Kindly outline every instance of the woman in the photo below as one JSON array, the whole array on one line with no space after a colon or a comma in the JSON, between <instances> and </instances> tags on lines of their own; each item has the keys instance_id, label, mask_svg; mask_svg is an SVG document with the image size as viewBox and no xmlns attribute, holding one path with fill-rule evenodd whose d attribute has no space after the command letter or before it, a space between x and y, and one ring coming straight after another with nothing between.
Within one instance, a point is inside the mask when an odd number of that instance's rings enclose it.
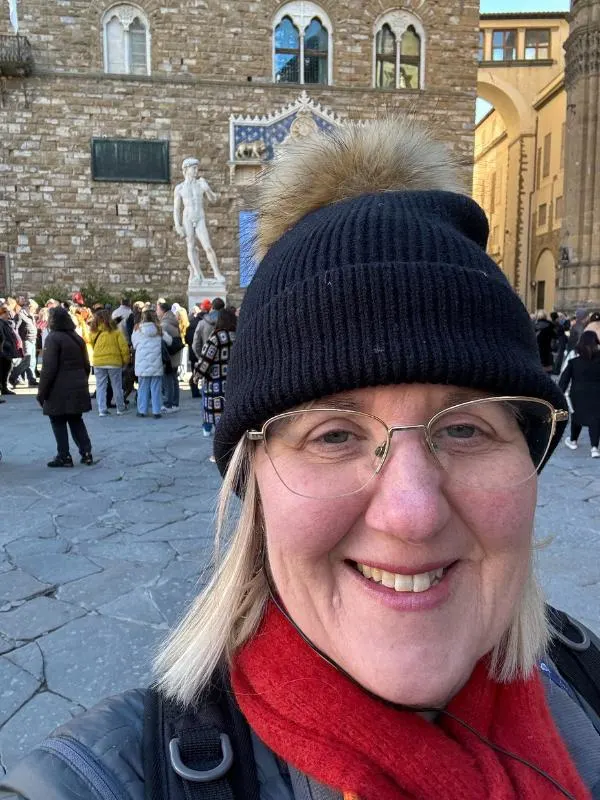
<instances>
[{"instance_id":1,"label":"woman","mask_svg":"<svg viewBox=\"0 0 600 800\"><path fill-rule=\"evenodd\" d=\"M134 367L138 381L137 404L137 417L147 417L150 401L152 410L152 416L156 419L161 418L161 400L162 378L164 373L163 352L163 340L166 346L171 343L172 339L168 334L162 332L153 311L143 311L141 315L141 321L134 329L132 336L132 345L135 355Z\"/></svg>"},{"instance_id":2,"label":"woman","mask_svg":"<svg viewBox=\"0 0 600 800\"><path fill-rule=\"evenodd\" d=\"M57 447L57 455L48 463L47 467L74 467L69 448L68 428L81 456L81 464L93 465L92 446L82 414L91 410L91 404L88 386L90 367L84 340L75 333L75 323L66 309L59 306L50 310L48 321L49 333L46 342L37 398L45 416L49 416Z\"/></svg>"},{"instance_id":3,"label":"woman","mask_svg":"<svg viewBox=\"0 0 600 800\"><path fill-rule=\"evenodd\" d=\"M573 409L570 437L565 440L565 445L572 450L577 449L579 436L583 427L588 426L591 446L591 458L600 458L600 343L594 330L587 330L582 333L575 350L576 356L568 361L559 381L559 386L564 392L568 390Z\"/></svg>"},{"instance_id":4,"label":"woman","mask_svg":"<svg viewBox=\"0 0 600 800\"><path fill-rule=\"evenodd\" d=\"M563 396L541 366L529 316L499 268L485 253L488 225L481 208L458 192L448 154L412 125L391 121L345 127L328 136L317 135L288 145L264 181L260 217L261 262L245 296L227 376L227 400L216 431L214 451L223 480L217 537L232 533L215 573L158 659L160 695L173 711L162 728L147 713L142 764L141 694L118 699L65 725L59 734L86 745L86 759L97 742L96 759L127 787L130 798L161 797L156 740L171 753L164 772L174 798L181 773L190 796L295 800L302 798L378 800L546 800L590 797L590 787L600 782L597 732L554 670L545 650L549 632L531 561L537 473L559 440L567 416ZM7 788L63 799L65 782L88 798L84 783L64 764L64 760L33 753L6 781ZM201 745L229 714L235 742L222 735L203 759ZM559 704L576 732L567 743L555 727ZM203 705L216 685L221 701ZM193 723L202 707L204 727Z\"/></svg>"},{"instance_id":5,"label":"woman","mask_svg":"<svg viewBox=\"0 0 600 800\"><path fill-rule=\"evenodd\" d=\"M203 415L203 434L206 438L211 436L213 425L217 424L223 412L225 401L225 395L227 372L233 344L235 340L235 332L237 324L235 313L228 309L221 309L218 314L214 331L203 346L195 370L196 384L202 379Z\"/></svg>"},{"instance_id":6,"label":"woman","mask_svg":"<svg viewBox=\"0 0 600 800\"><path fill-rule=\"evenodd\" d=\"M123 391L122 370L129 362L130 358L128 345L122 333L118 328L116 322L112 320L110 310L103 309L96 312L90 324L90 341L93 351L93 364L97 382L96 395L99 417L105 417L110 415L107 405L107 386L110 381L117 408L117 415L124 415L127 411Z\"/></svg>"}]
</instances>

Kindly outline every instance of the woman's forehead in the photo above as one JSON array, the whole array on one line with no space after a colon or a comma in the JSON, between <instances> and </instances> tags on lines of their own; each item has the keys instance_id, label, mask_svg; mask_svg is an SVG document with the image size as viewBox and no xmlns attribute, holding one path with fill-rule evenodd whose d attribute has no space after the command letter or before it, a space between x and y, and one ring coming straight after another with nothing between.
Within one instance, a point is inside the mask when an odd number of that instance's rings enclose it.
<instances>
[{"instance_id":1,"label":"woman's forehead","mask_svg":"<svg viewBox=\"0 0 600 800\"><path fill-rule=\"evenodd\" d=\"M421 384L414 384L396 384L385 386L367 387L330 395L299 406L297 408L331 407L340 409L372 413L377 409L388 408L396 410L418 406L429 410L445 408L459 403L490 396L491 393L467 387L449 385Z\"/></svg>"}]
</instances>

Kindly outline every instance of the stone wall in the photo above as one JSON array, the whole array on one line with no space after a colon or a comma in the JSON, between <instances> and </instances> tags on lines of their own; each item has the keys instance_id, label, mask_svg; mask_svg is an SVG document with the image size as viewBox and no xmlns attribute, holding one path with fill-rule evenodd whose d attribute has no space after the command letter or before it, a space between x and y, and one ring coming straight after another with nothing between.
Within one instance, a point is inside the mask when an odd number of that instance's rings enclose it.
<instances>
[{"instance_id":1,"label":"stone wall","mask_svg":"<svg viewBox=\"0 0 600 800\"><path fill-rule=\"evenodd\" d=\"M0 97L0 251L10 254L12 291L35 291L43 285L58 282L75 289L91 278L120 289L140 287L182 295L187 284L186 248L172 230L172 190L179 177L182 158L193 154L201 160L201 172L220 196L216 205L206 207L209 230L234 301L241 299L238 270L238 210L252 207L251 192L229 180L229 115L267 115L295 100L304 87L311 98L342 119L367 119L386 112L413 113L432 124L463 161L465 185L470 185L473 115L476 81L477 3L456 1L419 3L418 14L427 32L425 90L380 91L372 88L373 29L381 4L352 0L323 4L334 26L333 86L274 84L271 79L271 17L277 6L272 0L257 2L211 2L175 0L167 7L154 0L139 1L150 23L152 39L152 75L146 78L103 74L101 17L109 4L79 0L20 0L21 31L33 45L36 70L32 78L7 80ZM166 139L170 142L171 185L92 181L90 163L91 137ZM0 33L8 33L7 19L0 19Z\"/></svg>"}]
</instances>

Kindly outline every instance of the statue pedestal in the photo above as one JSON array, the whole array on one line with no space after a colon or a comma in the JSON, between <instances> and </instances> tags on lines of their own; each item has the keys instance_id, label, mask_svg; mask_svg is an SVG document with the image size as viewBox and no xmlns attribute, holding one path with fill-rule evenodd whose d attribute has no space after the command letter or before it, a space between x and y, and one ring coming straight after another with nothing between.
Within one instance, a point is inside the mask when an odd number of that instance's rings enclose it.
<instances>
[{"instance_id":1,"label":"statue pedestal","mask_svg":"<svg viewBox=\"0 0 600 800\"><path fill-rule=\"evenodd\" d=\"M188 283L188 309L192 309L195 304L200 302L205 299L212 300L217 297L221 298L226 304L227 300L226 283L225 279L220 280L215 278L205 277L202 281L191 279Z\"/></svg>"}]
</instances>

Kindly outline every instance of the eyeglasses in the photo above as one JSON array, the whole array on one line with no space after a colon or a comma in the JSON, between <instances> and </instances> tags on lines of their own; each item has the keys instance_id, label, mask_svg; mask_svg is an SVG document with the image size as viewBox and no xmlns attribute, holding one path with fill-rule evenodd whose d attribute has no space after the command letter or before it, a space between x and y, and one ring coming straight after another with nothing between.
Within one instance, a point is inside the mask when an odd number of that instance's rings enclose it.
<instances>
[{"instance_id":1,"label":"eyeglasses","mask_svg":"<svg viewBox=\"0 0 600 800\"><path fill-rule=\"evenodd\" d=\"M452 481L470 488L494 490L517 486L533 476L544 461L555 433L557 423L568 420L568 411L555 409L549 402L536 398L503 396L479 399L454 405L435 414L426 424L390 426L376 416L362 412L331 407L315 407L287 412L273 417L264 423L261 430L249 430L246 435L249 440L262 442L275 471L285 486L293 493L307 498L328 498L343 497L360 491L382 470L390 452L392 435L397 431L419 431L423 436L424 445L439 467L444 470Z\"/></svg>"}]
</instances>

